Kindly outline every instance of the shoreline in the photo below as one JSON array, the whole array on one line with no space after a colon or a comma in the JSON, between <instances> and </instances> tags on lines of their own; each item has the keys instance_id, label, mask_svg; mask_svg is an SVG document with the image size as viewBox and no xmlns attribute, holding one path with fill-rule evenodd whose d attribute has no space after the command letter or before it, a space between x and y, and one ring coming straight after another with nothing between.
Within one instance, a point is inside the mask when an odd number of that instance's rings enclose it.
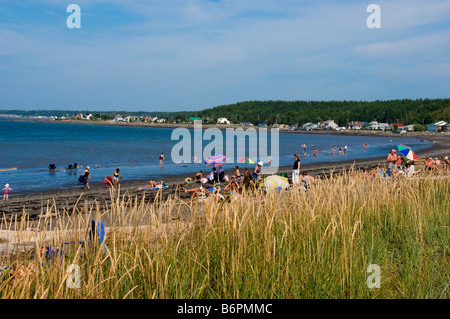
<instances>
[{"instance_id":1,"label":"shoreline","mask_svg":"<svg viewBox=\"0 0 450 319\"><path fill-rule=\"evenodd\" d=\"M86 203L90 205L97 201L101 206L110 201L110 189L103 186L101 182L90 183L91 189L84 190L81 186L64 189L47 190L40 192L14 196L11 196L8 201L0 200L0 212L7 218L22 215L25 210L28 213L31 220L37 218L41 213L45 213L48 207L55 205L60 210L72 211L78 201L79 207L84 207ZM337 175L345 169L347 170L353 166L355 170L365 168L371 169L377 164L384 166L386 163L386 156L379 157L351 160L347 160L336 162L327 162L304 164L301 167L301 171L306 171L310 174L317 177L330 174L330 171ZM132 198L138 197L138 201L145 196L146 200L153 201L159 190L138 191L137 188L147 185L149 179L135 179L133 180L125 180L120 182L120 192L121 196L128 196ZM184 179L191 174L177 174L166 178L162 181L170 188L162 190L162 199L176 195L183 199L189 200L189 194L184 193L182 187L185 186L187 188L196 187L200 184L185 185ZM418 158L431 157L439 157L450 156L450 140L444 136L435 137L435 144L428 148L417 152ZM278 171L281 172L287 172L290 178L292 171L292 166L281 166ZM225 173L230 176L234 173L234 168L225 170Z\"/></svg>"},{"instance_id":2,"label":"shoreline","mask_svg":"<svg viewBox=\"0 0 450 319\"><path fill-rule=\"evenodd\" d=\"M110 198L109 188L105 188L101 182L92 182L90 190L83 190L82 185L65 189L56 189L13 196L7 201L0 200L0 212L6 217L21 215L25 210L31 218L35 218L49 207L55 204L59 209L72 210L79 199L80 206L84 206L84 202L91 203L96 202L103 206ZM391 132L373 131L358 131L354 130L348 131L298 131L280 130L280 133L303 134L322 134L352 136L371 136L420 138L424 141L431 141L435 144L425 149L416 152L418 158L450 156L450 133L412 132L397 134ZM344 169L348 169L354 165L354 169L365 168L369 169L378 164L384 166L386 162L386 156L349 160L305 164L301 165L301 171L305 171L314 176L319 176L330 172L339 173ZM158 190L138 191L138 187L147 185L148 179L121 180L120 192L122 196L127 193L131 198L137 196L140 200L145 193L145 199L154 200ZM183 199L188 199L189 195L185 194L181 187L185 184L184 179L191 174L187 173L168 176L162 181L170 187L162 191L163 199L176 193ZM102 123L106 125L158 127L172 128L179 127L194 127L190 125L179 126L159 124L147 125L140 123ZM101 124L96 121L66 121L66 123L81 124ZM280 166L278 172L287 172L291 176L292 166ZM209 125L222 129L242 126L214 125ZM234 168L225 170L226 174L230 176L234 174ZM60 123L63 121L48 121L54 123ZM194 184L196 188L200 184ZM186 187L193 187L192 184ZM205 125L203 129L209 127Z\"/></svg>"},{"instance_id":3,"label":"shoreline","mask_svg":"<svg viewBox=\"0 0 450 319\"><path fill-rule=\"evenodd\" d=\"M279 132L294 134L314 134L337 135L364 136L402 137L425 137L430 138L444 136L450 137L450 132L431 132L425 131L421 132L417 131L407 131L401 134L390 131L359 129L361 130L343 130L339 131L333 130L313 130L307 131L298 129L296 130L291 130L284 128L278 128ZM117 122L113 120L75 120L69 119L63 120L15 118L0 118L0 121L42 122L51 123L86 125L96 125L119 126L139 127L158 128L194 128L194 124L184 123L158 123L148 122L144 123L128 122ZM230 128L239 128L248 129L249 127L238 124L206 124L202 123L202 128L217 128L223 130ZM255 126L251 127L257 130L261 129L261 127ZM271 128L265 126L265 129L270 130Z\"/></svg>"}]
</instances>

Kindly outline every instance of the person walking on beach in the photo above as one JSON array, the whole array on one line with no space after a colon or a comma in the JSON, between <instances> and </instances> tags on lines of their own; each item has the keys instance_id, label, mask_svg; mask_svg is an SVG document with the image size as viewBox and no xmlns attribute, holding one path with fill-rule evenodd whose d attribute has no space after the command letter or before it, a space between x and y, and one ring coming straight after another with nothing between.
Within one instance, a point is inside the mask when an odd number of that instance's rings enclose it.
<instances>
[{"instance_id":1,"label":"person walking on beach","mask_svg":"<svg viewBox=\"0 0 450 319\"><path fill-rule=\"evenodd\" d=\"M253 179L258 180L260 178L261 170L262 165L263 167L263 162L261 161L259 162L258 162L254 169L254 170L252 174Z\"/></svg>"},{"instance_id":2,"label":"person walking on beach","mask_svg":"<svg viewBox=\"0 0 450 319\"><path fill-rule=\"evenodd\" d=\"M164 156L163 152L162 152L159 158L160 162L159 165L162 166L164 165Z\"/></svg>"},{"instance_id":3,"label":"person walking on beach","mask_svg":"<svg viewBox=\"0 0 450 319\"><path fill-rule=\"evenodd\" d=\"M292 182L294 185L299 183L299 179L300 169L301 162L297 153L295 154L294 155L294 160L295 158L292 174Z\"/></svg>"},{"instance_id":4,"label":"person walking on beach","mask_svg":"<svg viewBox=\"0 0 450 319\"><path fill-rule=\"evenodd\" d=\"M79 181L83 183L84 185L84 189L90 189L89 184L89 180L91 179L90 174L90 168L88 165L85 170L81 176L80 175Z\"/></svg>"},{"instance_id":5,"label":"person walking on beach","mask_svg":"<svg viewBox=\"0 0 450 319\"><path fill-rule=\"evenodd\" d=\"M397 159L398 161L398 157L396 154L396 150L394 149L392 149L390 153L389 153L387 158L388 164L388 168L391 175L395 173L396 165Z\"/></svg>"},{"instance_id":6,"label":"person walking on beach","mask_svg":"<svg viewBox=\"0 0 450 319\"><path fill-rule=\"evenodd\" d=\"M13 189L9 187L11 186L7 183L6 185L5 183L5 187L1 190L4 190L4 195L3 200L8 200L9 192Z\"/></svg>"},{"instance_id":7,"label":"person walking on beach","mask_svg":"<svg viewBox=\"0 0 450 319\"><path fill-rule=\"evenodd\" d=\"M119 182L119 179L123 178L122 177L120 173L120 171L118 167L114 172L112 176L113 183L115 187L116 187Z\"/></svg>"}]
</instances>

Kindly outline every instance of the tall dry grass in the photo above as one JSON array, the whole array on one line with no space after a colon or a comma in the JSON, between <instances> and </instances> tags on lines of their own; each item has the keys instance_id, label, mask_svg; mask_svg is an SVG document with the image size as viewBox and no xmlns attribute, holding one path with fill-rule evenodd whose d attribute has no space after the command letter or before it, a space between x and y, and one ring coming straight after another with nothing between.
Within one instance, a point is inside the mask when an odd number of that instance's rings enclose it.
<instances>
[{"instance_id":1,"label":"tall dry grass","mask_svg":"<svg viewBox=\"0 0 450 319\"><path fill-rule=\"evenodd\" d=\"M26 214L14 220L2 222L2 229L18 230L13 248L22 247L24 251L17 251L9 256L8 265L16 269L23 265L25 273L1 277L0 282L0 298L448 298L450 277L449 256L449 225L450 179L431 176L419 179L401 179L392 181L378 178L369 180L357 172L346 172L341 175L319 180L307 193L301 190L280 193L270 192L244 193L242 198L220 203L210 199L188 205L176 196L163 202L159 196L154 203L111 192L112 204L95 203L87 204L71 211L60 211L50 204L47 213L60 215L59 221L44 217L35 224L28 220ZM92 243L88 245L75 244L70 248L62 243L70 240L87 242L90 219L104 219L107 229L106 245L101 248ZM367 266L376 263L381 269L381 288L371 290L367 285ZM40 256L39 249L50 245L64 248L67 255L48 260ZM71 263L80 266L80 288L69 288L66 282L70 275L66 270ZM31 237L24 229L30 225L39 227L41 231Z\"/></svg>"}]
</instances>

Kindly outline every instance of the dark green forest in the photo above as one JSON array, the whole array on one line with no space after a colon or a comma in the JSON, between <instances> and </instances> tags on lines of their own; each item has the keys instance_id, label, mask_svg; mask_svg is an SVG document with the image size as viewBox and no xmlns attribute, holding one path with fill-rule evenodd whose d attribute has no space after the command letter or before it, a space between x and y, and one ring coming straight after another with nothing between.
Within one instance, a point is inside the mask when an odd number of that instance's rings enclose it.
<instances>
[{"instance_id":1,"label":"dark green forest","mask_svg":"<svg viewBox=\"0 0 450 319\"><path fill-rule=\"evenodd\" d=\"M209 118L211 122L223 116L233 123L249 122L255 124L265 120L270 125L275 123L292 125L329 120L333 120L341 126L352 121L361 121L365 122L376 121L386 123L398 122L406 125L415 123L422 124L427 124L441 120L450 121L450 99L419 99L415 100L403 99L402 100L376 101L369 102L365 101L250 101L227 105L223 105L197 112L192 112L189 116L198 116L204 119Z\"/></svg>"},{"instance_id":2,"label":"dark green forest","mask_svg":"<svg viewBox=\"0 0 450 319\"><path fill-rule=\"evenodd\" d=\"M406 125L411 124L420 124L424 125L441 120L450 122L450 99L419 99L415 100L403 99L402 100L372 101L254 101L241 102L229 105L223 105L199 111L160 112L156 111L142 111L136 112L118 111L98 112L90 110L79 110L84 114L93 113L95 119L107 120L112 118L119 113L123 116L132 115L151 115L179 121L188 121L190 117L201 117L204 123L217 123L218 118L224 117L233 123L249 122L255 125L262 121L267 121L268 125L276 124L301 125L308 122L317 122L332 119L341 126L345 126L349 122L354 121L391 123L398 122ZM52 115L59 116L70 116L78 112L76 111L46 110L0 110L0 113L26 116L30 115L35 116L39 115L48 116Z\"/></svg>"}]
</instances>

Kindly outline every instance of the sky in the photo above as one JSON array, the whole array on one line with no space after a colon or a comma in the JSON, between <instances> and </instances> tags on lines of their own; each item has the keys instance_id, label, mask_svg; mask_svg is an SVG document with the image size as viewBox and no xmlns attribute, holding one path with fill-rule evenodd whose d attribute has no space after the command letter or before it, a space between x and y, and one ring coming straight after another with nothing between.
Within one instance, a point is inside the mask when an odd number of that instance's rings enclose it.
<instances>
[{"instance_id":1,"label":"sky","mask_svg":"<svg viewBox=\"0 0 450 319\"><path fill-rule=\"evenodd\" d=\"M450 98L450 0L368 0L305 1L299 0L126 0L40 0L0 0L0 109L49 109L107 111L188 111L252 100L314 100L318 101L341 100L371 101L375 100L433 98ZM77 4L80 9L80 28L68 28L67 21L73 11L67 12L69 4ZM366 12L371 3L380 7L380 28L368 28L367 21L374 11Z\"/></svg>"}]
</instances>

